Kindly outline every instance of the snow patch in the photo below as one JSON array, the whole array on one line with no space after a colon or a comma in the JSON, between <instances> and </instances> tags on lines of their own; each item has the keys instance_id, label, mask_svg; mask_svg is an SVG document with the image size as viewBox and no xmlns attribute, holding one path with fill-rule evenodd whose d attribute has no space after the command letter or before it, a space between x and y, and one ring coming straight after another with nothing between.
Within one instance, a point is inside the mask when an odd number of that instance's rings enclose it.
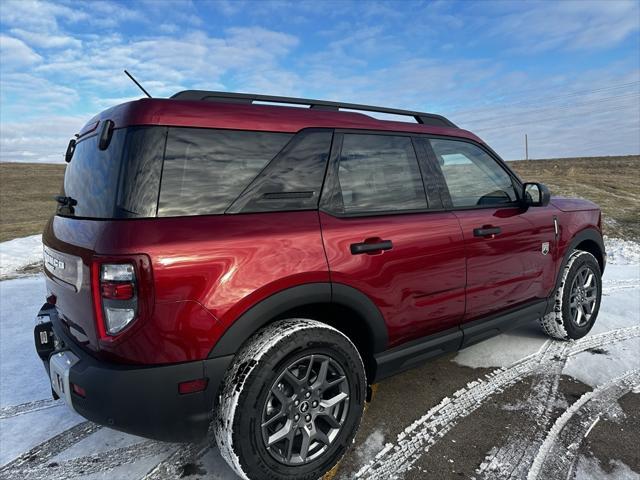
<instances>
[{"instance_id":1,"label":"snow patch","mask_svg":"<svg viewBox=\"0 0 640 480\"><path fill-rule=\"evenodd\" d=\"M371 433L361 445L357 448L355 453L358 459L359 463L365 463L371 461L384 446L384 434L382 430L376 430Z\"/></svg>"},{"instance_id":2,"label":"snow patch","mask_svg":"<svg viewBox=\"0 0 640 480\"><path fill-rule=\"evenodd\" d=\"M597 459L580 456L578 459L574 478L582 480L638 480L640 476L625 464L617 460L610 460L609 463L613 467L613 471L608 474L601 468L601 464Z\"/></svg>"},{"instance_id":3,"label":"snow patch","mask_svg":"<svg viewBox=\"0 0 640 480\"><path fill-rule=\"evenodd\" d=\"M607 262L611 264L620 265L640 265L640 243L623 239L609 238L605 236L604 238L606 251L607 251Z\"/></svg>"},{"instance_id":4,"label":"snow patch","mask_svg":"<svg viewBox=\"0 0 640 480\"><path fill-rule=\"evenodd\" d=\"M42 244L41 235L34 235L32 236L18 238L0 243L0 279L16 275L23 269L28 266L36 264L42 261Z\"/></svg>"}]
</instances>

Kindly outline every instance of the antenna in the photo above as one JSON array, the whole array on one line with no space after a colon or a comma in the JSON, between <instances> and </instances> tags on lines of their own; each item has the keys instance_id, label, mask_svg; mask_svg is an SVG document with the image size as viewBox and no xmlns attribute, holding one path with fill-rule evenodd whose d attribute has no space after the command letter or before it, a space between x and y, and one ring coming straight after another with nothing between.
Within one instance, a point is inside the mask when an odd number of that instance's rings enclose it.
<instances>
[{"instance_id":1,"label":"antenna","mask_svg":"<svg viewBox=\"0 0 640 480\"><path fill-rule=\"evenodd\" d=\"M152 98L152 97L142 86L125 68L124 72L144 93L148 98Z\"/></svg>"}]
</instances>

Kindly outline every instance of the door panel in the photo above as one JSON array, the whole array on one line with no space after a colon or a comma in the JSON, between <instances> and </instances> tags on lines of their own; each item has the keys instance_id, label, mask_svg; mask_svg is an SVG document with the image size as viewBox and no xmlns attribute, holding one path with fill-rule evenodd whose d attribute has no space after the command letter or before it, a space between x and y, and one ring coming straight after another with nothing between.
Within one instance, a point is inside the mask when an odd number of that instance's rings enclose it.
<instances>
[{"instance_id":1,"label":"door panel","mask_svg":"<svg viewBox=\"0 0 640 480\"><path fill-rule=\"evenodd\" d=\"M450 212L428 212L429 207L440 208L440 199L426 194L411 136L339 132L334 138L334 149L322 199L324 212L320 213L322 232L332 282L346 284L361 291L371 298L380 310L387 324L391 346L416 338L458 326L464 314L465 302L464 292L465 280L464 242L458 219Z\"/></svg>"},{"instance_id":2,"label":"door panel","mask_svg":"<svg viewBox=\"0 0 640 480\"><path fill-rule=\"evenodd\" d=\"M329 264L331 281L352 286L369 296L381 311L389 330L390 347L409 340L458 326L464 313L465 303L465 275L464 242L458 221L452 213L434 212L355 218L339 218L320 212L323 239ZM352 254L350 246L374 238L391 241L392 249L360 254Z\"/></svg>"},{"instance_id":3,"label":"door panel","mask_svg":"<svg viewBox=\"0 0 640 480\"><path fill-rule=\"evenodd\" d=\"M454 212L461 225L465 241L467 261L467 306L464 321L470 321L537 299L547 298L553 270L553 252L555 236L552 213L544 208L532 208L525 210L518 207L469 210ZM474 230L483 227L499 227L501 232L493 236L475 236ZM549 251L545 256L541 250L544 242L549 242Z\"/></svg>"}]
</instances>

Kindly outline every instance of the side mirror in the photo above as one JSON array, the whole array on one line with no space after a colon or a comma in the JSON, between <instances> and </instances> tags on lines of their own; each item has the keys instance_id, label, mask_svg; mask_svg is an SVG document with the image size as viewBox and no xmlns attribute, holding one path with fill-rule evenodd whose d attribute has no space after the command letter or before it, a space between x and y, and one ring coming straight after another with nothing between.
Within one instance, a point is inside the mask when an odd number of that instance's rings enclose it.
<instances>
[{"instance_id":1,"label":"side mirror","mask_svg":"<svg viewBox=\"0 0 640 480\"><path fill-rule=\"evenodd\" d=\"M546 206L549 204L551 195L549 189L544 184L532 182L523 184L523 201L525 205L534 207L539 206Z\"/></svg>"},{"instance_id":2,"label":"side mirror","mask_svg":"<svg viewBox=\"0 0 640 480\"><path fill-rule=\"evenodd\" d=\"M75 151L76 145L76 140L72 138L69 142L64 158L66 163L69 163L71 160Z\"/></svg>"}]
</instances>

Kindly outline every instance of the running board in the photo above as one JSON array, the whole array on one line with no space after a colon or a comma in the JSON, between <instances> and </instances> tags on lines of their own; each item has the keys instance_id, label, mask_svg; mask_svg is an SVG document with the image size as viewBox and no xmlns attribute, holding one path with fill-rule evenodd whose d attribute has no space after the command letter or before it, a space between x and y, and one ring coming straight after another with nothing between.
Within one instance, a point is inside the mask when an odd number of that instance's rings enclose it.
<instances>
[{"instance_id":1,"label":"running board","mask_svg":"<svg viewBox=\"0 0 640 480\"><path fill-rule=\"evenodd\" d=\"M546 313L548 303L545 299L509 311L465 324L459 328L455 328L414 340L375 355L376 373L373 383L411 368L418 366L428 359L461 349L492 337L541 317Z\"/></svg>"}]
</instances>

